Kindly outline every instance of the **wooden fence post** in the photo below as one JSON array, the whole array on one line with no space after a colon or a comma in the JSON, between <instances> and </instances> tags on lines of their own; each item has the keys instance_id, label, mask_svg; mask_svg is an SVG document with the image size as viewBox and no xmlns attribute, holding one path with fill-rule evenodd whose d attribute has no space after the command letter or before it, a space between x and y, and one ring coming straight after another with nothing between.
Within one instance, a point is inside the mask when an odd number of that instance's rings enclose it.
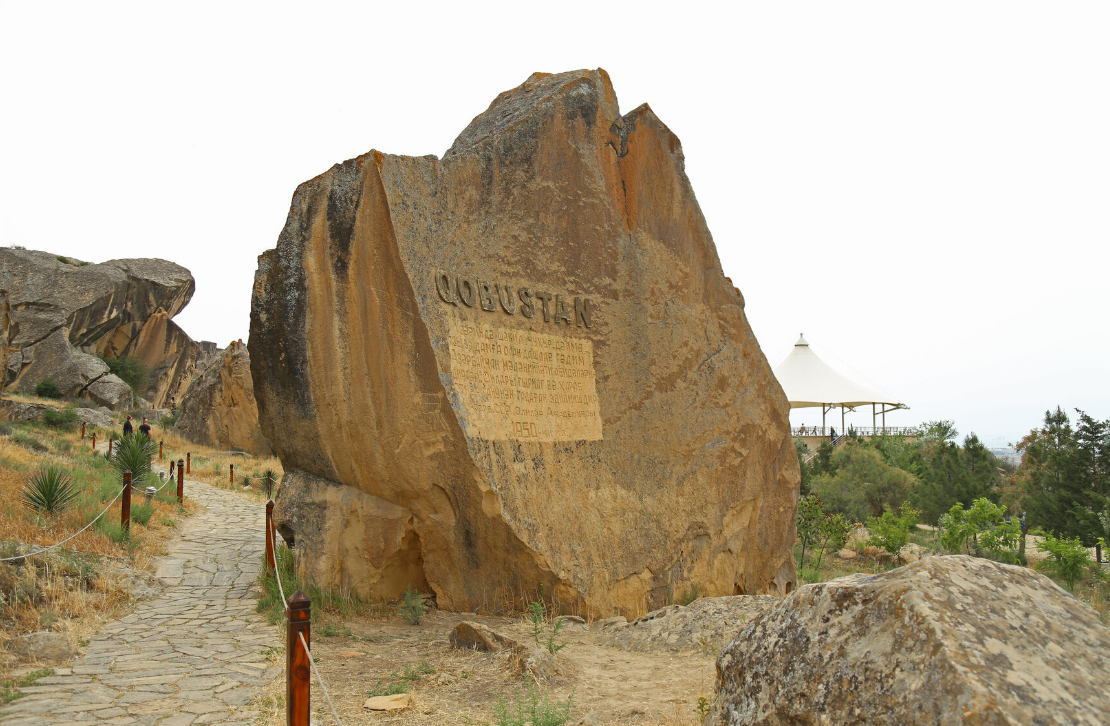
<instances>
[{"instance_id":1,"label":"wooden fence post","mask_svg":"<svg viewBox=\"0 0 1110 726\"><path fill-rule=\"evenodd\" d=\"M113 446L114 440L110 438L109 440L108 453L109 457L111 457L113 449Z\"/></svg>"},{"instance_id":2,"label":"wooden fence post","mask_svg":"<svg viewBox=\"0 0 1110 726\"><path fill-rule=\"evenodd\" d=\"M229 465L229 483L234 485L234 465L233 463Z\"/></svg>"},{"instance_id":3,"label":"wooden fence post","mask_svg":"<svg viewBox=\"0 0 1110 726\"><path fill-rule=\"evenodd\" d=\"M186 473L191 473L191 452L187 452L186 461L185 459L186 467Z\"/></svg>"},{"instance_id":4,"label":"wooden fence post","mask_svg":"<svg viewBox=\"0 0 1110 726\"><path fill-rule=\"evenodd\" d=\"M164 441L160 441L159 444L159 461L163 460L163 447Z\"/></svg>"},{"instance_id":5,"label":"wooden fence post","mask_svg":"<svg viewBox=\"0 0 1110 726\"><path fill-rule=\"evenodd\" d=\"M183 482L184 474L183 467L184 461L179 459L177 469L178 478L177 487L177 496L179 504L183 504Z\"/></svg>"},{"instance_id":6,"label":"wooden fence post","mask_svg":"<svg viewBox=\"0 0 1110 726\"><path fill-rule=\"evenodd\" d=\"M85 440L86 436L86 422L82 422L81 437L82 440Z\"/></svg>"},{"instance_id":7,"label":"wooden fence post","mask_svg":"<svg viewBox=\"0 0 1110 726\"><path fill-rule=\"evenodd\" d=\"M121 502L121 526L125 531L129 531L130 525L131 494L132 492L132 473L127 469L123 474L123 492Z\"/></svg>"},{"instance_id":8,"label":"wooden fence post","mask_svg":"<svg viewBox=\"0 0 1110 726\"><path fill-rule=\"evenodd\" d=\"M311 670L310 655L300 641L299 634L303 633L307 645L311 646L310 633L310 623L311 601L298 589L288 601L287 624L287 726L310 726L310 702Z\"/></svg>"},{"instance_id":9,"label":"wooden fence post","mask_svg":"<svg viewBox=\"0 0 1110 726\"><path fill-rule=\"evenodd\" d=\"M92 449L95 453L96 445L96 436L95 432L91 435Z\"/></svg>"},{"instance_id":10,"label":"wooden fence post","mask_svg":"<svg viewBox=\"0 0 1110 726\"><path fill-rule=\"evenodd\" d=\"M266 506L266 564L268 572L276 573L276 564L274 546L273 511L274 507L274 503L270 500Z\"/></svg>"}]
</instances>

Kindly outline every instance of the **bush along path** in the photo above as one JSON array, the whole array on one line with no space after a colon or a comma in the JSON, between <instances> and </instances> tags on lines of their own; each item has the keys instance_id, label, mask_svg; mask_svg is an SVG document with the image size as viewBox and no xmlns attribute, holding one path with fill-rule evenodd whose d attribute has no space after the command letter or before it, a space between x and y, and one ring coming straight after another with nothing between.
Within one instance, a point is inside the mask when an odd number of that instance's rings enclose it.
<instances>
[{"instance_id":1,"label":"bush along path","mask_svg":"<svg viewBox=\"0 0 1110 726\"><path fill-rule=\"evenodd\" d=\"M280 634L256 612L257 594L253 588L264 551L265 507L199 482L187 481L184 492L204 506L204 510L184 521L181 538L169 545L169 554L160 561L157 574L166 587L161 596L139 606L132 614L109 624L85 646L83 657L23 690L24 697L0 711L3 726L82 724L133 724L171 726L250 723L258 714L243 709L265 684L280 676L282 665L269 662L263 651L281 644Z\"/></svg>"}]
</instances>

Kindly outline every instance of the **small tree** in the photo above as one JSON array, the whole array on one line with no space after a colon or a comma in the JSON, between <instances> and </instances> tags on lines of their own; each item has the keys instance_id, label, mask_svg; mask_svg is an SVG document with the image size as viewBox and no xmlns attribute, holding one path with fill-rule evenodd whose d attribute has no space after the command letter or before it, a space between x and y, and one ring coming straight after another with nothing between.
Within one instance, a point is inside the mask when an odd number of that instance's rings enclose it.
<instances>
[{"instance_id":1,"label":"small tree","mask_svg":"<svg viewBox=\"0 0 1110 726\"><path fill-rule=\"evenodd\" d=\"M819 572L821 566L823 555L827 546L831 545L833 549L838 550L842 549L846 543L853 525L841 514L826 514L822 520L819 529L819 535L821 539L819 558L816 566Z\"/></svg>"},{"instance_id":2,"label":"small tree","mask_svg":"<svg viewBox=\"0 0 1110 726\"><path fill-rule=\"evenodd\" d=\"M1069 589L1073 589L1075 585L1082 577L1083 572L1091 563L1090 554L1079 538L1069 539L1055 537L1050 533L1046 533L1044 537L1038 544L1038 548L1048 554L1048 558L1040 566L1052 569L1058 577L1064 579Z\"/></svg>"},{"instance_id":3,"label":"small tree","mask_svg":"<svg viewBox=\"0 0 1110 726\"><path fill-rule=\"evenodd\" d=\"M35 395L46 398L56 399L60 398L60 392L56 384L53 379L48 377L39 382L35 387Z\"/></svg>"},{"instance_id":4,"label":"small tree","mask_svg":"<svg viewBox=\"0 0 1110 726\"><path fill-rule=\"evenodd\" d=\"M126 436L115 444L112 455L109 460L121 477L125 471L130 471L132 475L132 484L137 487L139 483L150 475L150 464L157 450L157 446L152 440L145 436Z\"/></svg>"},{"instance_id":5,"label":"small tree","mask_svg":"<svg viewBox=\"0 0 1110 726\"><path fill-rule=\"evenodd\" d=\"M899 515L887 509L880 517L873 517L868 520L867 527L872 534L868 541L868 545L880 547L894 555L901 561L900 550L909 542L909 530L917 524L920 511L913 508L906 502L901 505Z\"/></svg>"},{"instance_id":6,"label":"small tree","mask_svg":"<svg viewBox=\"0 0 1110 726\"><path fill-rule=\"evenodd\" d=\"M800 569L804 564L804 555L808 545L816 541L820 535L822 522L825 516L825 512L817 495L811 494L804 497L799 501L796 524L797 534L801 541L801 550L798 565Z\"/></svg>"}]
</instances>

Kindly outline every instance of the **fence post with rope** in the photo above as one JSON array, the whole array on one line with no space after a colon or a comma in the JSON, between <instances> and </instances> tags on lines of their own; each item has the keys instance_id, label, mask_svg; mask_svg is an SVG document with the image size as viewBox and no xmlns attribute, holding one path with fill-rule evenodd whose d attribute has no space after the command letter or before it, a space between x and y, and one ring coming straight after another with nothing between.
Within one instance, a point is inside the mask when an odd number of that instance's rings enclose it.
<instances>
[{"instance_id":1,"label":"fence post with rope","mask_svg":"<svg viewBox=\"0 0 1110 726\"><path fill-rule=\"evenodd\" d=\"M191 473L191 452L187 452L185 461L186 467L186 473Z\"/></svg>"},{"instance_id":2,"label":"fence post with rope","mask_svg":"<svg viewBox=\"0 0 1110 726\"><path fill-rule=\"evenodd\" d=\"M86 422L82 422L81 437L81 438L83 442L86 436Z\"/></svg>"},{"instance_id":3,"label":"fence post with rope","mask_svg":"<svg viewBox=\"0 0 1110 726\"><path fill-rule=\"evenodd\" d=\"M178 478L177 485L177 498L179 504L183 504L183 486L184 476L183 467L184 461L179 459L177 469Z\"/></svg>"},{"instance_id":4,"label":"fence post with rope","mask_svg":"<svg viewBox=\"0 0 1110 726\"><path fill-rule=\"evenodd\" d=\"M92 450L95 454L96 446L96 434L97 433L93 432L91 438L92 448Z\"/></svg>"},{"instance_id":5,"label":"fence post with rope","mask_svg":"<svg viewBox=\"0 0 1110 726\"><path fill-rule=\"evenodd\" d=\"M121 502L121 526L124 531L129 531L130 527L130 515L132 487L132 474L130 470L126 470L123 474L123 490Z\"/></svg>"},{"instance_id":6,"label":"fence post with rope","mask_svg":"<svg viewBox=\"0 0 1110 726\"><path fill-rule=\"evenodd\" d=\"M109 459L112 455L114 438L113 440L110 436L108 444L108 451Z\"/></svg>"},{"instance_id":7,"label":"fence post with rope","mask_svg":"<svg viewBox=\"0 0 1110 726\"><path fill-rule=\"evenodd\" d=\"M229 466L229 483L234 485L234 465L232 462Z\"/></svg>"},{"instance_id":8,"label":"fence post with rope","mask_svg":"<svg viewBox=\"0 0 1110 726\"><path fill-rule=\"evenodd\" d=\"M311 655L308 649L311 636L310 627L311 601L298 589L287 602L287 726L310 726Z\"/></svg>"},{"instance_id":9,"label":"fence post with rope","mask_svg":"<svg viewBox=\"0 0 1110 726\"><path fill-rule=\"evenodd\" d=\"M273 516L274 502L269 501L266 506L266 521L265 525L266 531L266 563L267 571L276 575L276 553L274 547L274 543L275 531L273 525Z\"/></svg>"}]
</instances>

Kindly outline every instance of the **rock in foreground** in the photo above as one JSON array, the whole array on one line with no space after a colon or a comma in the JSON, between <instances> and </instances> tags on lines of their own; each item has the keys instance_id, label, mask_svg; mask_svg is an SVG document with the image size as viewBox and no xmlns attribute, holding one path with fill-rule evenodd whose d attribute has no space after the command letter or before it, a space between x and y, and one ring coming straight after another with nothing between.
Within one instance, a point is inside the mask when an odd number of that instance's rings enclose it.
<instances>
[{"instance_id":1,"label":"rock in foreground","mask_svg":"<svg viewBox=\"0 0 1110 726\"><path fill-rule=\"evenodd\" d=\"M1101 624L1096 613L1044 576L1024 568L964 556L927 558L884 574L870 576L856 575L801 588L743 631L717 659L717 693L710 723L717 726L807 724L1104 724L1110 708L1110 631Z\"/></svg>"},{"instance_id":2,"label":"rock in foreground","mask_svg":"<svg viewBox=\"0 0 1110 726\"><path fill-rule=\"evenodd\" d=\"M411 585L432 590L443 609L493 607L539 589L558 604L597 616L619 613L632 617L665 604L666 595L697 583L710 595L784 593L794 585L793 542L799 471L787 421L788 404L745 318L743 298L723 274L714 244L688 180L680 141L645 105L621 116L608 75L601 70L536 75L501 95L465 129L442 159L372 153L336 166L298 188L277 247L261 256L254 289L249 347L261 425L287 471L275 516L294 539L301 572L316 582L391 600Z\"/></svg>"}]
</instances>

